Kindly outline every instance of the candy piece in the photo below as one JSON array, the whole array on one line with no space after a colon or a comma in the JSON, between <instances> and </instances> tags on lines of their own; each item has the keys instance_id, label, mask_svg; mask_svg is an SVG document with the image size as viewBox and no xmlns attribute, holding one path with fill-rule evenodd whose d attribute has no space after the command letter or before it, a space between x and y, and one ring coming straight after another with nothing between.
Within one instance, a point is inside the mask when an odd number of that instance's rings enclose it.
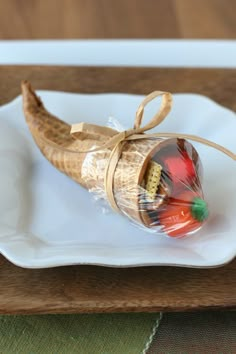
<instances>
[{"instance_id":1,"label":"candy piece","mask_svg":"<svg viewBox=\"0 0 236 354\"><path fill-rule=\"evenodd\" d=\"M191 191L187 191L174 198L170 198L166 208L161 210L159 214L159 220L163 230L171 237L178 237L186 235L187 233L191 233L197 230L202 226L204 221L207 219L209 214L206 202L194 193Z\"/></svg>"},{"instance_id":2,"label":"candy piece","mask_svg":"<svg viewBox=\"0 0 236 354\"><path fill-rule=\"evenodd\" d=\"M188 154L184 152L179 156L171 156L167 157L164 159L164 163L166 167L166 171L170 174L171 179L175 185L179 183L188 183L192 181L196 178L196 173L194 164L192 160L188 155Z\"/></svg>"},{"instance_id":3,"label":"candy piece","mask_svg":"<svg viewBox=\"0 0 236 354\"><path fill-rule=\"evenodd\" d=\"M151 160L148 165L146 176L146 186L145 188L147 192L148 198L148 199L153 200L154 200L157 193L158 188L160 184L162 166L154 161Z\"/></svg>"},{"instance_id":4,"label":"candy piece","mask_svg":"<svg viewBox=\"0 0 236 354\"><path fill-rule=\"evenodd\" d=\"M170 184L172 188L173 196L183 192L188 189L192 189L198 194L202 190L201 186L202 174L202 166L197 152L193 146L187 141L183 139L178 139L176 144L169 146L165 147L153 158L156 162L161 164L163 168L163 173L166 180Z\"/></svg>"},{"instance_id":5,"label":"candy piece","mask_svg":"<svg viewBox=\"0 0 236 354\"><path fill-rule=\"evenodd\" d=\"M209 210L208 210L206 202L201 198L197 197L195 197L192 204L191 211L193 217L197 220L201 222L205 221L208 218L209 214Z\"/></svg>"}]
</instances>

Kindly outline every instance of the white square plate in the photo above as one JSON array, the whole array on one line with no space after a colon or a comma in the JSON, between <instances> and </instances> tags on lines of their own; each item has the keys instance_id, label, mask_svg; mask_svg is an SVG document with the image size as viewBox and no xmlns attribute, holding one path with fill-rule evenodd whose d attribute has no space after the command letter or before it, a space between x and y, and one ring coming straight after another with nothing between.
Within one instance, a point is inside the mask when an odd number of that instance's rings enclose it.
<instances>
[{"instance_id":1,"label":"white square plate","mask_svg":"<svg viewBox=\"0 0 236 354\"><path fill-rule=\"evenodd\" d=\"M12 262L23 267L40 268L74 264L91 264L124 267L147 265L168 265L194 267L210 267L223 265L233 259L236 254L236 166L234 161L215 150L199 144L194 144L200 154L205 171L204 191L209 204L211 215L207 224L198 233L183 239L173 239L139 230L123 217L112 212L104 215L88 192L52 167L39 152L32 139L26 125L22 111L22 101L19 97L10 103L0 108L0 252ZM159 131L195 134L214 141L235 152L236 144L236 118L234 113L203 96L191 94L175 94L174 99L174 106L170 115L160 127ZM121 94L84 95L58 92L39 91L47 109L70 123L84 121L97 124L106 125L109 116L115 117L125 127L132 127L136 109L144 96ZM157 111L157 102L153 102L145 113L150 117Z\"/></svg>"}]
</instances>

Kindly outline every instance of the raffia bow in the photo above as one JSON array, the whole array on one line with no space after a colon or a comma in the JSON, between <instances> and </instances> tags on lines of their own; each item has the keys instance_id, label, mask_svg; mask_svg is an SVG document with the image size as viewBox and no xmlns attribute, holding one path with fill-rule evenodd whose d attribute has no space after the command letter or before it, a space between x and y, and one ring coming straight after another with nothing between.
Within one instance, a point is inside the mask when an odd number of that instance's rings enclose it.
<instances>
[{"instance_id":1,"label":"raffia bow","mask_svg":"<svg viewBox=\"0 0 236 354\"><path fill-rule=\"evenodd\" d=\"M154 91L144 99L138 108L133 128L125 131L119 132L111 128L85 123L73 124L71 128L71 134L75 139L88 138L90 137L99 141L103 141L107 138L107 142L96 148L77 152L82 153L86 153L93 152L109 148L112 148L105 172L104 183L107 198L112 208L118 212L120 212L114 197L113 188L113 180L116 167L122 152L123 146L126 141L142 139L174 138L180 138L187 139L198 142L218 150L225 154L234 160L236 160L236 154L218 144L195 135L174 133L152 133L146 134L146 132L158 126L166 118L172 107L172 96L169 92ZM158 96L162 96L161 106L158 112L154 116L146 125L142 126L141 125L143 119L144 109L147 104Z\"/></svg>"}]
</instances>

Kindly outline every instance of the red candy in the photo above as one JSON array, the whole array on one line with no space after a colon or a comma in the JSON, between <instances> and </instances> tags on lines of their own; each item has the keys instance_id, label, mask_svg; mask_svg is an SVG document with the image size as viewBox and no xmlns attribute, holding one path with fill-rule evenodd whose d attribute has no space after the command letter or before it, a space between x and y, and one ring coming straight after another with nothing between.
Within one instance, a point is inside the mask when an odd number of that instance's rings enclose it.
<instances>
[{"instance_id":1,"label":"red candy","mask_svg":"<svg viewBox=\"0 0 236 354\"><path fill-rule=\"evenodd\" d=\"M185 151L179 156L171 156L164 158L164 166L170 178L174 185L181 183L182 184L189 185L196 177L196 172L195 167L193 161L188 155Z\"/></svg>"},{"instance_id":2,"label":"red candy","mask_svg":"<svg viewBox=\"0 0 236 354\"><path fill-rule=\"evenodd\" d=\"M200 183L202 171L201 170L201 165L196 151L190 143L182 139L178 139L178 142L170 146L165 147L155 156L155 160L162 165L163 169L163 176L170 185L172 189L172 196L190 189L194 190L196 192L201 192L201 183Z\"/></svg>"}]
</instances>

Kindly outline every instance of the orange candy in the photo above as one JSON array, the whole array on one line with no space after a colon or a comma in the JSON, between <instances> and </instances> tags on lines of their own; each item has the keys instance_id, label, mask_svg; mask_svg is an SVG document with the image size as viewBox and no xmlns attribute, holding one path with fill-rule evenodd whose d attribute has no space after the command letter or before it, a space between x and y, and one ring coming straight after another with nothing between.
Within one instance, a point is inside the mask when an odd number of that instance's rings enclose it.
<instances>
[{"instance_id":1,"label":"orange candy","mask_svg":"<svg viewBox=\"0 0 236 354\"><path fill-rule=\"evenodd\" d=\"M201 227L203 223L207 218L209 213L208 211L206 202L197 194L189 190L187 190L174 198L170 198L168 203L165 208L160 211L159 216L159 220L163 231L167 234L172 237L180 237L195 231Z\"/></svg>"}]
</instances>

